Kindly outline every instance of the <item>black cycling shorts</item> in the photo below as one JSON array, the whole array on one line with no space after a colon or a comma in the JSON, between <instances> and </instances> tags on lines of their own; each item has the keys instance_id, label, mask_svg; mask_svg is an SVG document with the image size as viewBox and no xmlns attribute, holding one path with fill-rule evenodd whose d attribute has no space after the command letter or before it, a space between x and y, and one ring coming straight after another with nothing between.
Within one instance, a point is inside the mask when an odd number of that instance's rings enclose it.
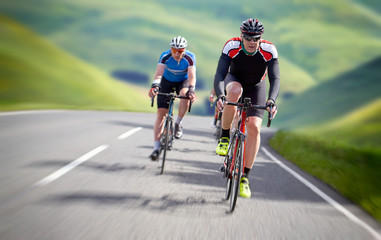
<instances>
[{"instance_id":1,"label":"black cycling shorts","mask_svg":"<svg viewBox=\"0 0 381 240\"><path fill-rule=\"evenodd\" d=\"M166 79L163 76L160 83L160 92L163 93L167 93L176 92L177 95L179 95L181 89L186 88L188 88L189 84L189 79L185 79L184 81L178 82L171 82ZM158 95L157 104L159 109L160 108L169 108L167 97L160 95Z\"/></svg>"},{"instance_id":2,"label":"black cycling shorts","mask_svg":"<svg viewBox=\"0 0 381 240\"><path fill-rule=\"evenodd\" d=\"M247 97L251 98L251 102L252 104L264 106L266 103L266 83L264 80L260 81L257 85L251 84L253 85L247 84L245 86L244 81L243 81L237 78L233 75L229 73L226 76L224 81L225 87L231 82L236 82L240 83L243 89L243 93L241 97L241 99ZM260 109L256 109L250 108L247 112L247 116L255 116L260 118L263 119L264 113L265 110Z\"/></svg>"}]
</instances>

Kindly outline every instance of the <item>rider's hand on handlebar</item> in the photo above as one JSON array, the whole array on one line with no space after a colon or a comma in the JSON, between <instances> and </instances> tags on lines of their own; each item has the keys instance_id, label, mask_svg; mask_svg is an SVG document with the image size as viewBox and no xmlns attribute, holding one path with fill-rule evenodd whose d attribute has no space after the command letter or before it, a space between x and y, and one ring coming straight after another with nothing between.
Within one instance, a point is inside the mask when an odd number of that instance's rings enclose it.
<instances>
[{"instance_id":1,"label":"rider's hand on handlebar","mask_svg":"<svg viewBox=\"0 0 381 240\"><path fill-rule=\"evenodd\" d=\"M193 104L194 100L195 102L197 98L195 93L193 91L189 90L186 92L186 96L187 96Z\"/></svg>"},{"instance_id":2,"label":"rider's hand on handlebar","mask_svg":"<svg viewBox=\"0 0 381 240\"><path fill-rule=\"evenodd\" d=\"M159 91L159 86L155 84L152 84L151 89L150 89L148 94L150 98L152 98L157 95L157 94Z\"/></svg>"},{"instance_id":3,"label":"rider's hand on handlebar","mask_svg":"<svg viewBox=\"0 0 381 240\"><path fill-rule=\"evenodd\" d=\"M272 118L270 119L272 119L276 116L278 107L277 106L275 103L275 101L273 99L269 98L266 103L267 109L267 110L272 116Z\"/></svg>"},{"instance_id":4,"label":"rider's hand on handlebar","mask_svg":"<svg viewBox=\"0 0 381 240\"><path fill-rule=\"evenodd\" d=\"M223 107L224 107L225 97L226 96L222 96L218 97L216 104L217 109L218 111L222 111Z\"/></svg>"},{"instance_id":5,"label":"rider's hand on handlebar","mask_svg":"<svg viewBox=\"0 0 381 240\"><path fill-rule=\"evenodd\" d=\"M195 87L193 85L189 85L188 90L186 93L186 95L190 100L193 104L194 100L195 102L197 98L194 92Z\"/></svg>"},{"instance_id":6,"label":"rider's hand on handlebar","mask_svg":"<svg viewBox=\"0 0 381 240\"><path fill-rule=\"evenodd\" d=\"M159 90L159 88L157 87L152 87L149 92L149 97L151 97L151 98L157 95L157 94Z\"/></svg>"}]
</instances>

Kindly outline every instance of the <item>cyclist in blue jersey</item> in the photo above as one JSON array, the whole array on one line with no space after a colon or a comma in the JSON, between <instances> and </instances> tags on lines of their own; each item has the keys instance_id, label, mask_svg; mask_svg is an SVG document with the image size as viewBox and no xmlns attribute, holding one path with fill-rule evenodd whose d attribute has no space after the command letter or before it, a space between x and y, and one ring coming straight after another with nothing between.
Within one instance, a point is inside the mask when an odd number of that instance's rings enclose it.
<instances>
[{"instance_id":1,"label":"cyclist in blue jersey","mask_svg":"<svg viewBox=\"0 0 381 240\"><path fill-rule=\"evenodd\" d=\"M170 43L171 49L168 50L162 53L159 60L154 78L149 94L151 98L159 92L164 93L169 93L175 91L180 95L189 97L192 102L196 101L196 96L194 92L196 83L196 59L195 54L185 49L189 45L183 36L177 36L172 39ZM158 95L157 103L158 107L156 120L154 126L154 148L152 153L149 157L153 160L157 160L160 152L160 139L165 117L168 111L168 104L165 96ZM175 138L180 139L183 133L182 126L182 121L187 111L190 102L186 99L180 99L178 112L178 116L175 122Z\"/></svg>"},{"instance_id":2,"label":"cyclist in blue jersey","mask_svg":"<svg viewBox=\"0 0 381 240\"><path fill-rule=\"evenodd\" d=\"M221 99L225 97L225 92L227 101L232 102L237 102L240 97L247 97L251 98L251 103L257 105L264 105L268 106L267 111L271 111L274 117L277 112L277 108L275 104L279 91L280 81L279 73L278 54L275 45L268 41L261 39L265 29L259 19L250 18L242 22L240 29L241 33L240 37L236 37L227 41L224 46L218 64L214 82L214 87L218 100L216 105L219 111L223 106L223 102ZM251 192L249 184L248 176L258 152L260 144L260 129L265 110L253 109L249 109L247 113L248 119L246 124L247 136L245 151L245 160L244 173L240 185L240 195L243 197L251 197ZM230 134L230 130L234 116L236 112L236 107L228 105L224 107L222 117L222 126L221 138L215 152L220 155L227 155ZM265 78L267 73L270 87L267 97ZM275 107L270 109L270 105Z\"/></svg>"}]
</instances>

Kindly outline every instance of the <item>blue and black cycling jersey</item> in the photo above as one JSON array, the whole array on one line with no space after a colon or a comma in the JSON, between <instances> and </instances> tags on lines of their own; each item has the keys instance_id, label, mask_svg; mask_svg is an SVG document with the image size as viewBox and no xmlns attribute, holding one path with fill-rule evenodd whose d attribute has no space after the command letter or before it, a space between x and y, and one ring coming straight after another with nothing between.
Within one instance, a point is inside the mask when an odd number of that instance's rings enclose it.
<instances>
[{"instance_id":1,"label":"blue and black cycling jersey","mask_svg":"<svg viewBox=\"0 0 381 240\"><path fill-rule=\"evenodd\" d=\"M171 54L171 50L167 50L161 54L159 61L159 64L163 64L167 66L166 67L163 76L166 79L171 82L180 82L185 80L188 79L188 67L195 67L196 65L196 59L195 55L191 52L187 50L186 50L184 55L183 57L179 62L174 59Z\"/></svg>"}]
</instances>

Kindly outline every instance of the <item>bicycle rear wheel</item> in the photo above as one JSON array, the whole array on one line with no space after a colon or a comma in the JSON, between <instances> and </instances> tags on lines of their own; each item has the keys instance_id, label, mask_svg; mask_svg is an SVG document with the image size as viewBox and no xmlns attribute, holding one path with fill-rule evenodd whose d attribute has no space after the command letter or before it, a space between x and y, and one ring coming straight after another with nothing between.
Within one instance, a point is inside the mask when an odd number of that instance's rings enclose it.
<instances>
[{"instance_id":1,"label":"bicycle rear wheel","mask_svg":"<svg viewBox=\"0 0 381 240\"><path fill-rule=\"evenodd\" d=\"M233 160L234 164L234 167L231 178L232 184L231 196L230 201L230 211L233 212L235 208L239 191L240 180L241 178L243 166L243 148L242 141L238 138L235 148L234 146L235 155L235 159Z\"/></svg>"},{"instance_id":2,"label":"bicycle rear wheel","mask_svg":"<svg viewBox=\"0 0 381 240\"><path fill-rule=\"evenodd\" d=\"M214 133L216 141L219 141L221 137L221 131L222 133L221 126L216 125L215 133Z\"/></svg>"},{"instance_id":3,"label":"bicycle rear wheel","mask_svg":"<svg viewBox=\"0 0 381 240\"><path fill-rule=\"evenodd\" d=\"M170 119L167 115L165 122L164 130L162 135L162 139L161 143L163 152L163 157L162 161L161 174L163 174L164 170L165 163L167 150L168 150L169 141L170 123Z\"/></svg>"},{"instance_id":4,"label":"bicycle rear wheel","mask_svg":"<svg viewBox=\"0 0 381 240\"><path fill-rule=\"evenodd\" d=\"M221 131L222 133L221 124L221 112L220 112L217 119L215 127L216 128L215 131L214 135L215 135L217 141L219 141L221 137Z\"/></svg>"}]
</instances>

